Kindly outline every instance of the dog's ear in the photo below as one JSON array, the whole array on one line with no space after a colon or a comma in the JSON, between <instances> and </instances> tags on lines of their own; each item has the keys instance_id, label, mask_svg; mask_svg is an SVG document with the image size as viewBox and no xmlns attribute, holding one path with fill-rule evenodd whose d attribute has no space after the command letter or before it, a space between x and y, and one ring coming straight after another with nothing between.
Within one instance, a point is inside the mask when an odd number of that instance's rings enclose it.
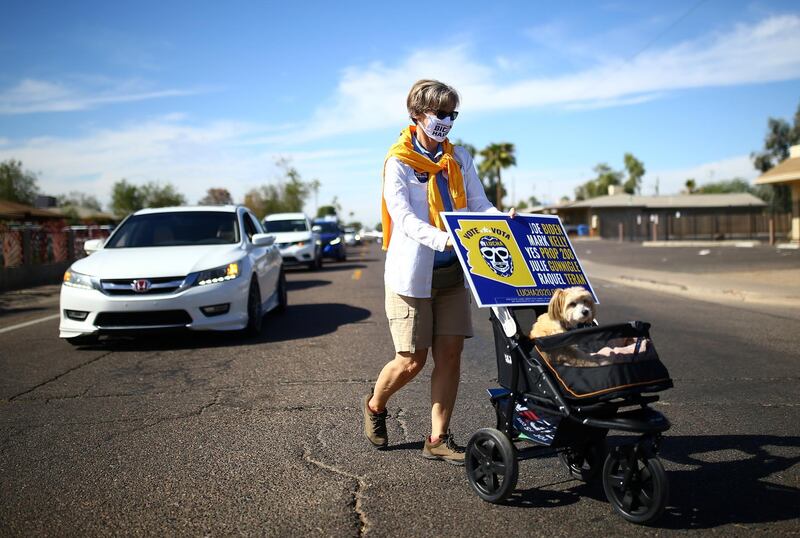
<instances>
[{"instance_id":1,"label":"dog's ear","mask_svg":"<svg viewBox=\"0 0 800 538\"><path fill-rule=\"evenodd\" d=\"M555 290L550 300L548 307L548 314L551 319L557 320L561 320L563 317L563 310L565 293L563 289L560 288Z\"/></svg>"}]
</instances>

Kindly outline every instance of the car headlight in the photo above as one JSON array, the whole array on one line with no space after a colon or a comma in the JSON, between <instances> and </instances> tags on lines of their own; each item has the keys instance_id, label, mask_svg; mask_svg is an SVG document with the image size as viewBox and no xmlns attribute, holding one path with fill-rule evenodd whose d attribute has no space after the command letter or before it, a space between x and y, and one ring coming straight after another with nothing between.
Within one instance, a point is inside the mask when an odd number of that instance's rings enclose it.
<instances>
[{"instance_id":1,"label":"car headlight","mask_svg":"<svg viewBox=\"0 0 800 538\"><path fill-rule=\"evenodd\" d=\"M63 283L65 286L82 289L96 289L91 277L75 272L69 269L63 274Z\"/></svg>"},{"instance_id":2,"label":"car headlight","mask_svg":"<svg viewBox=\"0 0 800 538\"><path fill-rule=\"evenodd\" d=\"M332 240L331 240L329 244L331 245L335 245L340 243L342 238L338 237Z\"/></svg>"},{"instance_id":3,"label":"car headlight","mask_svg":"<svg viewBox=\"0 0 800 538\"><path fill-rule=\"evenodd\" d=\"M226 281L234 279L241 275L240 270L239 263L235 262L212 269L199 272L196 283L201 286Z\"/></svg>"}]
</instances>

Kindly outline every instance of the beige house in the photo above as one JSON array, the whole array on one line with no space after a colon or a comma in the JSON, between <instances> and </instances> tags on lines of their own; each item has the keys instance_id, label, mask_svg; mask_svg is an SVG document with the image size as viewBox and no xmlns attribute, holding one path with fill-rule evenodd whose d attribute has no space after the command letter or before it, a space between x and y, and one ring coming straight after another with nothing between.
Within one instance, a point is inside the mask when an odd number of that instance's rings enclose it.
<instances>
[{"instance_id":1,"label":"beige house","mask_svg":"<svg viewBox=\"0 0 800 538\"><path fill-rule=\"evenodd\" d=\"M782 184L787 185L791 188L792 210L792 218L790 238L793 243L800 243L800 145L795 145L790 148L790 157L782 162L759 177L756 181L757 184Z\"/></svg>"}]
</instances>

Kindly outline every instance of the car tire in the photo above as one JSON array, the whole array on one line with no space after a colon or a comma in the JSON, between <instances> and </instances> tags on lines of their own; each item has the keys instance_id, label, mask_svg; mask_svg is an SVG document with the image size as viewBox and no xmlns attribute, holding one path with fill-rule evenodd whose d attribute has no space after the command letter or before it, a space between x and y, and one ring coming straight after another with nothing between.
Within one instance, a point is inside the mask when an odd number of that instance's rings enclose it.
<instances>
[{"instance_id":1,"label":"car tire","mask_svg":"<svg viewBox=\"0 0 800 538\"><path fill-rule=\"evenodd\" d=\"M309 262L307 266L310 271L320 270L322 267L322 258L321 253L315 251L315 256L313 260Z\"/></svg>"},{"instance_id":2,"label":"car tire","mask_svg":"<svg viewBox=\"0 0 800 538\"><path fill-rule=\"evenodd\" d=\"M276 313L281 313L285 311L288 305L288 297L286 280L284 271L281 270L278 281L278 286L277 290L278 298L278 304L275 308Z\"/></svg>"},{"instance_id":3,"label":"car tire","mask_svg":"<svg viewBox=\"0 0 800 538\"><path fill-rule=\"evenodd\" d=\"M247 310L248 316L248 320L244 331L249 335L258 335L261 333L263 321L263 311L261 301L260 289L258 283L254 277L251 282L248 292Z\"/></svg>"},{"instance_id":4,"label":"car tire","mask_svg":"<svg viewBox=\"0 0 800 538\"><path fill-rule=\"evenodd\" d=\"M84 334L86 335L75 336L77 337L66 338L67 342L74 346L83 346L95 344L99 341L99 336L96 334Z\"/></svg>"}]
</instances>

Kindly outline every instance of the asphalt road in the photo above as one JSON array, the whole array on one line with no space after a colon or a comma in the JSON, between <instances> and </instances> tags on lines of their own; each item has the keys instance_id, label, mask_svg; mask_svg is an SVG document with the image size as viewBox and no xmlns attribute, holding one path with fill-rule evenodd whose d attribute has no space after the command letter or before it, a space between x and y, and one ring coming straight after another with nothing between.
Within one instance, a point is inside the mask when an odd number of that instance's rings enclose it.
<instances>
[{"instance_id":1,"label":"asphalt road","mask_svg":"<svg viewBox=\"0 0 800 538\"><path fill-rule=\"evenodd\" d=\"M641 535L643 530L615 516L600 487L571 480L553 456L522 463L517 491L507 506L486 505L471 492L462 469L419 457L429 422L428 394L430 366L390 402L390 450L378 453L363 440L358 402L393 352L383 311L382 254L375 246L365 246L345 264L328 263L321 272L289 272L290 308L280 316L269 315L261 338L194 334L117 341L78 350L57 338L57 319L6 329L56 313L56 287L0 299L0 534L17 536L137 534L158 535L490 536ZM669 479L672 494L667 512L650 534L797 534L800 527L800 406L797 322L791 319L596 281L594 285L602 300L600 321L640 319L652 322L654 341L676 384L656 406L673 421L661 453ZM486 311L474 310L475 337L467 342L462 370L462 383L452 429L463 444L476 429L495 423L484 389L497 385L494 352Z\"/></svg>"},{"instance_id":2,"label":"asphalt road","mask_svg":"<svg viewBox=\"0 0 800 538\"><path fill-rule=\"evenodd\" d=\"M792 249L782 249L764 244L746 248L727 246L700 247L696 246L643 247L637 242L602 241L572 238L573 245L579 258L599 263L651 270L674 270L690 273L726 273L794 269L800 268L800 250Z\"/></svg>"}]
</instances>

